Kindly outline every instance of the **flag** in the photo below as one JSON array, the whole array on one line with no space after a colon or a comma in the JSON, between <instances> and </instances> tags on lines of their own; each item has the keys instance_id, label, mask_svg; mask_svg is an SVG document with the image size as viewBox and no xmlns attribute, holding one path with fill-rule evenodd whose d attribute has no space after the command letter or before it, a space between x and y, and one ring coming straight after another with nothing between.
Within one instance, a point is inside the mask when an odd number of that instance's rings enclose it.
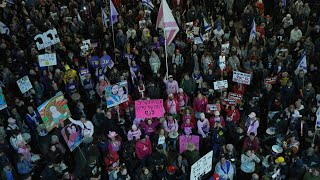
<instances>
[{"instance_id":1,"label":"flag","mask_svg":"<svg viewBox=\"0 0 320 180\"><path fill-rule=\"evenodd\" d=\"M14 4L13 0L6 0L7 3Z\"/></svg>"},{"instance_id":2,"label":"flag","mask_svg":"<svg viewBox=\"0 0 320 180\"><path fill-rule=\"evenodd\" d=\"M286 8L287 3L286 0L282 0L282 7Z\"/></svg>"},{"instance_id":3,"label":"flag","mask_svg":"<svg viewBox=\"0 0 320 180\"><path fill-rule=\"evenodd\" d=\"M154 8L154 6L152 2L150 1L152 0L142 0L142 4L149 8L149 9L153 10Z\"/></svg>"},{"instance_id":4,"label":"flag","mask_svg":"<svg viewBox=\"0 0 320 180\"><path fill-rule=\"evenodd\" d=\"M82 21L80 14L78 12L77 17L78 22L79 21Z\"/></svg>"},{"instance_id":5,"label":"flag","mask_svg":"<svg viewBox=\"0 0 320 180\"><path fill-rule=\"evenodd\" d=\"M172 12L167 3L166 0L162 0L159 11L157 19L156 27L159 28L163 29L164 33L165 41L166 41L166 45L170 45L176 35L179 31L179 28L172 14Z\"/></svg>"},{"instance_id":6,"label":"flag","mask_svg":"<svg viewBox=\"0 0 320 180\"><path fill-rule=\"evenodd\" d=\"M306 57L306 53L304 52L301 57L298 65L295 71L293 72L297 75L301 69L302 70L306 73L307 73L307 64Z\"/></svg>"},{"instance_id":7,"label":"flag","mask_svg":"<svg viewBox=\"0 0 320 180\"><path fill-rule=\"evenodd\" d=\"M203 18L205 31L207 32L208 31L212 28L210 25L210 23L209 25L205 18Z\"/></svg>"},{"instance_id":8,"label":"flag","mask_svg":"<svg viewBox=\"0 0 320 180\"><path fill-rule=\"evenodd\" d=\"M256 31L256 27L255 20L253 19L251 31L250 30L249 42L251 43L254 38L255 40L257 32Z\"/></svg>"},{"instance_id":9,"label":"flag","mask_svg":"<svg viewBox=\"0 0 320 180\"><path fill-rule=\"evenodd\" d=\"M0 21L0 32L1 34L5 34L9 35L10 31L8 27L3 23Z\"/></svg>"},{"instance_id":10,"label":"flag","mask_svg":"<svg viewBox=\"0 0 320 180\"><path fill-rule=\"evenodd\" d=\"M118 18L116 17L118 17L118 13L112 1L113 0L110 0L110 20L112 25L117 22L118 22Z\"/></svg>"},{"instance_id":11,"label":"flag","mask_svg":"<svg viewBox=\"0 0 320 180\"><path fill-rule=\"evenodd\" d=\"M104 10L101 8L102 21L103 25L103 26L108 27L107 23L108 23L109 20Z\"/></svg>"}]
</instances>

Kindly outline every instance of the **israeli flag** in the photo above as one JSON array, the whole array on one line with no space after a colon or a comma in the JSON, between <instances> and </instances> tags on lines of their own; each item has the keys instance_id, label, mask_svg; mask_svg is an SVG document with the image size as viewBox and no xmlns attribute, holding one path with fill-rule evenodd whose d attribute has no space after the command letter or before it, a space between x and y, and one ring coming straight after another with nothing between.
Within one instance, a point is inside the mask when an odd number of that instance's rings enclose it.
<instances>
[{"instance_id":1,"label":"israeli flag","mask_svg":"<svg viewBox=\"0 0 320 180\"><path fill-rule=\"evenodd\" d=\"M251 43L253 40L254 39L256 38L256 33L257 35L256 28L256 24L254 19L253 19L251 31L250 30L249 42Z\"/></svg>"},{"instance_id":2,"label":"israeli flag","mask_svg":"<svg viewBox=\"0 0 320 180\"><path fill-rule=\"evenodd\" d=\"M108 27L107 22L108 24L109 19L106 14L104 10L101 8L102 22L105 27Z\"/></svg>"},{"instance_id":3,"label":"israeli flag","mask_svg":"<svg viewBox=\"0 0 320 180\"><path fill-rule=\"evenodd\" d=\"M5 34L9 35L10 31L8 27L2 22L0 20L0 32L1 34Z\"/></svg>"},{"instance_id":4,"label":"israeli flag","mask_svg":"<svg viewBox=\"0 0 320 180\"><path fill-rule=\"evenodd\" d=\"M306 59L306 55L305 51L302 55L298 65L295 71L293 72L297 75L301 69L302 70L306 73L307 73L307 63Z\"/></svg>"},{"instance_id":5,"label":"israeli flag","mask_svg":"<svg viewBox=\"0 0 320 180\"><path fill-rule=\"evenodd\" d=\"M210 23L209 25L205 18L203 18L204 24L204 26L205 32L209 31L212 27L211 28Z\"/></svg>"},{"instance_id":6,"label":"israeli flag","mask_svg":"<svg viewBox=\"0 0 320 180\"><path fill-rule=\"evenodd\" d=\"M152 2L150 1L152 0L142 0L142 4L149 8L149 9L153 10L154 8L154 6Z\"/></svg>"}]
</instances>

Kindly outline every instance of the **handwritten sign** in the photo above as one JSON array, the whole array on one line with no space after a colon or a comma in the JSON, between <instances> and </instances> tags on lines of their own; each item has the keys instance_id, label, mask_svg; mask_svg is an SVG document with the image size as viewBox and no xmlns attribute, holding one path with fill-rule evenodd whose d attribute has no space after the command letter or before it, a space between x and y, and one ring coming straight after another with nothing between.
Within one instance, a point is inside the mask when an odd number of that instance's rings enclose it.
<instances>
[{"instance_id":1,"label":"handwritten sign","mask_svg":"<svg viewBox=\"0 0 320 180\"><path fill-rule=\"evenodd\" d=\"M229 88L228 87L228 81L227 80L223 80L221 81L215 81L214 84L214 90L225 89Z\"/></svg>"},{"instance_id":2,"label":"handwritten sign","mask_svg":"<svg viewBox=\"0 0 320 180\"><path fill-rule=\"evenodd\" d=\"M238 83L250 85L251 81L251 74L249 74L237 71L233 71L233 77L232 79L233 81Z\"/></svg>"},{"instance_id":3,"label":"handwritten sign","mask_svg":"<svg viewBox=\"0 0 320 180\"><path fill-rule=\"evenodd\" d=\"M36 40L36 45L39 51L40 50L45 49L45 48L58 43L60 42L60 40L57 33L57 30L54 28L55 29L51 29L41 34L37 34L34 38L35 42Z\"/></svg>"},{"instance_id":4,"label":"handwritten sign","mask_svg":"<svg viewBox=\"0 0 320 180\"><path fill-rule=\"evenodd\" d=\"M221 109L220 104L207 104L206 111L206 112L210 114L214 114L215 111L220 111Z\"/></svg>"},{"instance_id":5,"label":"handwritten sign","mask_svg":"<svg viewBox=\"0 0 320 180\"><path fill-rule=\"evenodd\" d=\"M141 100L135 101L135 107L136 117L139 118L148 118L159 117L163 117L163 100L161 99L153 99L151 100Z\"/></svg>"},{"instance_id":6,"label":"handwritten sign","mask_svg":"<svg viewBox=\"0 0 320 180\"><path fill-rule=\"evenodd\" d=\"M269 78L265 78L264 81L265 84L275 84L277 79L277 77L267 77Z\"/></svg>"},{"instance_id":7,"label":"handwritten sign","mask_svg":"<svg viewBox=\"0 0 320 180\"><path fill-rule=\"evenodd\" d=\"M22 94L23 94L31 89L32 89L32 85L30 81L28 76L25 76L23 77L17 81L18 86Z\"/></svg>"},{"instance_id":8,"label":"handwritten sign","mask_svg":"<svg viewBox=\"0 0 320 180\"><path fill-rule=\"evenodd\" d=\"M233 99L237 102L235 103L240 103L242 99L243 98L241 94L235 93L230 92L228 96L229 99Z\"/></svg>"},{"instance_id":9,"label":"handwritten sign","mask_svg":"<svg viewBox=\"0 0 320 180\"><path fill-rule=\"evenodd\" d=\"M208 173L212 170L212 163L213 151L211 151L208 153L191 166L191 169L190 180L197 180L201 178L204 175Z\"/></svg>"},{"instance_id":10,"label":"handwritten sign","mask_svg":"<svg viewBox=\"0 0 320 180\"><path fill-rule=\"evenodd\" d=\"M43 54L38 56L39 66L41 67L52 66L57 65L56 53L53 53L49 54Z\"/></svg>"},{"instance_id":11,"label":"handwritten sign","mask_svg":"<svg viewBox=\"0 0 320 180\"><path fill-rule=\"evenodd\" d=\"M195 135L192 135L188 137L189 136L182 135L180 136L179 137L179 152L182 153L186 150L186 146L189 142L190 143L194 144L197 150L199 151L199 138L200 140L199 136Z\"/></svg>"}]
</instances>

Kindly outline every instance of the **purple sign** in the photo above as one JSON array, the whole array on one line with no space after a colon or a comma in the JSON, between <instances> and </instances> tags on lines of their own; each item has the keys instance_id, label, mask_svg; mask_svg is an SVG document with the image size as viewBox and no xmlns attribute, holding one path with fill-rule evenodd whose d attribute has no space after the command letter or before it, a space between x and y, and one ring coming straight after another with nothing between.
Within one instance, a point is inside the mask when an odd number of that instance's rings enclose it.
<instances>
[{"instance_id":1,"label":"purple sign","mask_svg":"<svg viewBox=\"0 0 320 180\"><path fill-rule=\"evenodd\" d=\"M98 56L92 56L89 61L91 66L94 68L98 68L99 67L100 59Z\"/></svg>"},{"instance_id":2,"label":"purple sign","mask_svg":"<svg viewBox=\"0 0 320 180\"><path fill-rule=\"evenodd\" d=\"M110 61L111 61L111 57L109 55L105 55L101 57L100 60L100 65L103 69L104 68L109 65Z\"/></svg>"}]
</instances>

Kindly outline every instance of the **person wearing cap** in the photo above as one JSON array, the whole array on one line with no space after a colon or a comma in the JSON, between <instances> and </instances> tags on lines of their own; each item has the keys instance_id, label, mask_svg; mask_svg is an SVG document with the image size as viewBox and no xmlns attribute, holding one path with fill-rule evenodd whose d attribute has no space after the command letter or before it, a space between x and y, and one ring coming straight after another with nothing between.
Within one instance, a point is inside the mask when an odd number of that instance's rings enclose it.
<instances>
[{"instance_id":1,"label":"person wearing cap","mask_svg":"<svg viewBox=\"0 0 320 180\"><path fill-rule=\"evenodd\" d=\"M164 106L164 107L166 111L166 113L169 113L173 115L178 115L176 114L180 113L180 106L178 101L174 96L173 94L169 94L168 97L169 98L165 101Z\"/></svg>"},{"instance_id":2,"label":"person wearing cap","mask_svg":"<svg viewBox=\"0 0 320 180\"><path fill-rule=\"evenodd\" d=\"M228 160L226 159L224 155L221 155L220 161L216 164L215 169L215 173L219 175L221 180L233 180L234 174L235 176L236 169L234 169L234 165Z\"/></svg>"},{"instance_id":3,"label":"person wearing cap","mask_svg":"<svg viewBox=\"0 0 320 180\"><path fill-rule=\"evenodd\" d=\"M257 131L259 126L259 120L256 116L256 113L255 112L251 112L248 116L248 119L246 121L245 126L247 130L247 134L249 135L252 131L255 135L257 135Z\"/></svg>"},{"instance_id":4,"label":"person wearing cap","mask_svg":"<svg viewBox=\"0 0 320 180\"><path fill-rule=\"evenodd\" d=\"M141 134L142 134L140 129L138 128L137 127L134 123L131 128L132 129L128 131L127 136L128 140L130 141L135 140L136 142L139 138L140 139Z\"/></svg>"},{"instance_id":5,"label":"person wearing cap","mask_svg":"<svg viewBox=\"0 0 320 180\"><path fill-rule=\"evenodd\" d=\"M150 139L145 137L146 136L142 134L137 142L135 146L135 152L140 163L141 168L142 167L145 166L146 161L149 156L151 155L152 151L152 145Z\"/></svg>"},{"instance_id":6,"label":"person wearing cap","mask_svg":"<svg viewBox=\"0 0 320 180\"><path fill-rule=\"evenodd\" d=\"M173 79L173 76L171 75L167 75L169 76L165 76L163 81L166 86L166 91L168 95L171 94L177 94L179 89L179 86L177 81Z\"/></svg>"},{"instance_id":7,"label":"person wearing cap","mask_svg":"<svg viewBox=\"0 0 320 180\"><path fill-rule=\"evenodd\" d=\"M179 68L182 68L184 64L184 59L182 55L181 53L180 55L180 50L178 49L176 49L175 53L172 57L172 64L176 64Z\"/></svg>"},{"instance_id":8,"label":"person wearing cap","mask_svg":"<svg viewBox=\"0 0 320 180\"><path fill-rule=\"evenodd\" d=\"M201 135L202 138L206 138L208 135L210 129L210 125L208 119L206 118L204 113L200 113L200 118L197 122L198 131L199 135Z\"/></svg>"}]
</instances>

